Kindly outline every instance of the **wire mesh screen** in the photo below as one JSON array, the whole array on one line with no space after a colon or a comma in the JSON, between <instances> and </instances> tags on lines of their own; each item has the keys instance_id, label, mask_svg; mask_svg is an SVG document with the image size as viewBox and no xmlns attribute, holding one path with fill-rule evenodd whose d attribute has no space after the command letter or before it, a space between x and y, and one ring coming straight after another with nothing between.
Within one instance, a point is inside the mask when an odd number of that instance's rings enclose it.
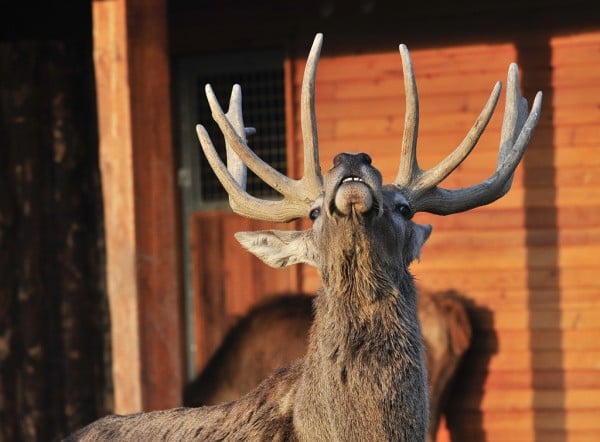
<instances>
[{"instance_id":1,"label":"wire mesh screen","mask_svg":"<svg viewBox=\"0 0 600 442\"><path fill-rule=\"evenodd\" d=\"M222 107L226 112L232 87L236 83L242 87L244 125L256 128L256 134L248 137L248 143L256 154L273 167L283 173L286 173L286 157L284 85L284 74L282 69L272 69L260 71L216 74L197 77L197 90L202 92L202 97L198 100L197 121L205 126L221 158L225 161L225 144L222 134L213 119L206 98L203 93L205 84L210 83ZM200 156L200 195L203 202L214 202L226 200L227 195L204 156ZM264 198L277 197L277 193L264 183L250 170L248 172L247 189L250 194Z\"/></svg>"}]
</instances>

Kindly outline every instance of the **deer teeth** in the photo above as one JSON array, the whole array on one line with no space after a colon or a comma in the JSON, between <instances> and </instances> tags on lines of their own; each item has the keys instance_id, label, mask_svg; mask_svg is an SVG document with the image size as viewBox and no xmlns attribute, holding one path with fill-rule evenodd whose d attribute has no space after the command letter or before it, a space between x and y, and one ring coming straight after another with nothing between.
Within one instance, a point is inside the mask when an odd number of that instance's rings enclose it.
<instances>
[{"instance_id":1,"label":"deer teeth","mask_svg":"<svg viewBox=\"0 0 600 442\"><path fill-rule=\"evenodd\" d=\"M342 183L351 182L357 182L364 183L364 181L363 179L358 177L350 176L351 177L347 177L342 180Z\"/></svg>"}]
</instances>

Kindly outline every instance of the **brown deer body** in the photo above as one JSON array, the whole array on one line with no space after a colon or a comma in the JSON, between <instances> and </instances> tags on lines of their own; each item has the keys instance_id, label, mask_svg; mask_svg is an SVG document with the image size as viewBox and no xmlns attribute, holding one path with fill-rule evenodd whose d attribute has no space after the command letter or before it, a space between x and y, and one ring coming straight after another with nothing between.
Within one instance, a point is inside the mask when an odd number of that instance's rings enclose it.
<instances>
[{"instance_id":1,"label":"brown deer body","mask_svg":"<svg viewBox=\"0 0 600 442\"><path fill-rule=\"evenodd\" d=\"M313 320L312 296L300 295L284 295L271 298L258 304L232 328L201 374L185 388L184 405L189 406L215 405L235 400L253 389L276 369L304 356L307 351L309 330ZM418 303L418 314L425 347L425 361L428 377L430 416L427 441L435 442L440 419L452 381L463 356L469 346L472 330L462 298L452 291L434 292L419 290Z\"/></svg>"},{"instance_id":2,"label":"brown deer body","mask_svg":"<svg viewBox=\"0 0 600 442\"><path fill-rule=\"evenodd\" d=\"M432 228L412 222L412 214L422 211L448 215L492 202L509 191L511 179L538 120L541 97L537 95L531 114L527 117L527 104L518 91L518 73L515 65L509 71L507 102L496 172L484 182L465 189L447 190L436 186L469 154L490 118L499 94L499 85L463 143L436 167L423 172L416 163L418 112L416 85L407 48L400 46L407 94L407 112L400 167L395 182L384 186L380 172L372 166L369 155L343 153L335 157L333 167L323 176L319 168L314 95L314 83L322 36L318 34L310 53L302 89L302 128L304 144L304 176L296 181L280 174L257 157L246 144L239 88L234 88L229 115L224 114L209 86L206 91L214 117L225 137L229 148L265 182L283 195L282 201L262 200L247 194L232 165L230 170L221 162L204 127L198 126L198 135L207 158L229 195L232 209L243 216L282 222L309 215L314 227L305 231L266 231L235 234L241 244L272 267L282 267L302 262L317 266L323 283L315 302L315 319L311 329L306 357L280 370L238 401L211 407L187 408L102 418L74 434L70 440L302 440L362 441L366 440L425 441L429 417L423 346L417 313L416 290L407 266L417 257Z\"/></svg>"}]
</instances>

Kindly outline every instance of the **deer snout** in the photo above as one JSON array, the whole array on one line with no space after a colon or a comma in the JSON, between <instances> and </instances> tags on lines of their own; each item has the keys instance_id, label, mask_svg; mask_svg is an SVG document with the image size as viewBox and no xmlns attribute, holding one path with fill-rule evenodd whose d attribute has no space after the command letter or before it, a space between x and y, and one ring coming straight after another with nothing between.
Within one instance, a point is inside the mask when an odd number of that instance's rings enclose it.
<instances>
[{"instance_id":1,"label":"deer snout","mask_svg":"<svg viewBox=\"0 0 600 442\"><path fill-rule=\"evenodd\" d=\"M340 153L335 156L333 160L334 168L344 163L351 167L356 167L362 164L367 165L371 165L372 161L371 157L365 153L359 153L355 154L351 153Z\"/></svg>"},{"instance_id":2,"label":"deer snout","mask_svg":"<svg viewBox=\"0 0 600 442\"><path fill-rule=\"evenodd\" d=\"M335 166L325 174L324 179L325 200L330 213L346 216L352 213L363 214L373 210L380 216L382 205L382 180L380 172L372 165L371 157L364 153L342 153L335 156L333 162Z\"/></svg>"}]
</instances>

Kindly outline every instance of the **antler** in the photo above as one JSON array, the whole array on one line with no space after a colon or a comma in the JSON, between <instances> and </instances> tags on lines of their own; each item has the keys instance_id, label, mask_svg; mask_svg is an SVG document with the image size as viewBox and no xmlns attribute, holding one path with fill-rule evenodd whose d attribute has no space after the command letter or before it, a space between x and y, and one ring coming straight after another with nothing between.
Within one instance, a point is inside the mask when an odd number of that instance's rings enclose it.
<instances>
[{"instance_id":1,"label":"antler","mask_svg":"<svg viewBox=\"0 0 600 442\"><path fill-rule=\"evenodd\" d=\"M228 168L222 163L206 130L201 124L196 127L199 140L206 156L212 168L229 195L230 204L233 210L240 215L255 219L279 222L287 222L307 215L313 202L322 193L322 178L319 161L316 119L314 105L314 96L316 69L322 43L322 34L317 34L310 52L304 74L301 95L301 122L304 147L304 171L302 179L294 180L280 173L260 159L246 144L245 134L249 129L244 128L241 112L241 89L236 85L232 92L228 114L224 114L210 85L206 85L206 94L213 117L224 135L228 152ZM256 198L245 191L245 164L262 180L283 196L282 200L268 200Z\"/></svg>"},{"instance_id":2,"label":"antler","mask_svg":"<svg viewBox=\"0 0 600 442\"><path fill-rule=\"evenodd\" d=\"M506 194L510 188L515 170L532 135L540 115L542 92L537 93L532 106L531 113L527 114L527 100L519 93L519 78L517 64L511 64L508 73L506 102L496 171L486 180L478 184L465 188L449 190L436 186L442 181L468 156L486 127L494 111L501 89L501 82L496 84L485 106L467 135L457 148L442 161L431 169L424 171L419 168L416 158L416 149L419 117L417 88L411 60L406 45L399 45L403 65L406 101L405 127L403 136L400 165L394 184L401 189L411 203L414 212L422 211L442 215L460 212L491 203Z\"/></svg>"}]
</instances>

